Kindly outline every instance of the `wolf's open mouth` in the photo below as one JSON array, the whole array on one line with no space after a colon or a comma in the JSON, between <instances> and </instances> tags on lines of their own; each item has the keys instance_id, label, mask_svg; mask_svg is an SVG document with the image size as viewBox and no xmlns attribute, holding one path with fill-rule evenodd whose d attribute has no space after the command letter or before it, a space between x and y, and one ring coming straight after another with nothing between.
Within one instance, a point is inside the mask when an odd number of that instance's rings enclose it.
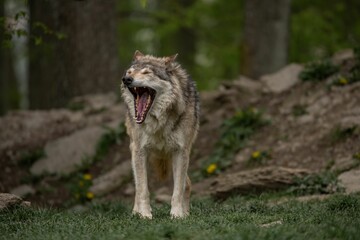
<instances>
[{"instance_id":1,"label":"wolf's open mouth","mask_svg":"<svg viewBox=\"0 0 360 240\"><path fill-rule=\"evenodd\" d=\"M149 110L151 107L155 97L156 93L154 89L146 87L132 87L134 88L129 88L130 92L132 93L134 97L135 113L135 117L136 123L140 124L143 123Z\"/></svg>"}]
</instances>

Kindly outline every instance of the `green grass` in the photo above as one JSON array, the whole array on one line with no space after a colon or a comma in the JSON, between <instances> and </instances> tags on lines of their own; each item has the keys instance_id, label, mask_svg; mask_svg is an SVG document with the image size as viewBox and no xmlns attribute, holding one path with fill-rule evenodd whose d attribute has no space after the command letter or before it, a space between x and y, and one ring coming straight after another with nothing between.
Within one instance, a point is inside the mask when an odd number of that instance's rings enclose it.
<instances>
[{"instance_id":1,"label":"green grass","mask_svg":"<svg viewBox=\"0 0 360 240\"><path fill-rule=\"evenodd\" d=\"M0 212L0 239L278 239L357 239L360 235L360 195L337 195L323 201L300 202L292 200L278 205L265 204L270 200L266 197L235 197L221 203L217 203L210 200L193 201L190 217L183 220L170 220L169 213L170 208L167 204L153 208L154 220L144 220L131 215L130 207L120 204L103 204L93 205L85 212L79 213L50 209L26 209L22 208ZM283 223L264 228L260 225L280 220Z\"/></svg>"}]
</instances>

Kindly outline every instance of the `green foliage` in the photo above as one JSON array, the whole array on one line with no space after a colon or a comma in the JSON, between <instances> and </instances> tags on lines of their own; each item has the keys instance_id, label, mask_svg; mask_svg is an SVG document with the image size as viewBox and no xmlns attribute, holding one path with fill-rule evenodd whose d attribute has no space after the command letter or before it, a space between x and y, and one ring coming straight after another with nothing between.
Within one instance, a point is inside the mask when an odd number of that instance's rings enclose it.
<instances>
[{"instance_id":1,"label":"green foliage","mask_svg":"<svg viewBox=\"0 0 360 240\"><path fill-rule=\"evenodd\" d=\"M108 128L107 127L108 132L103 135L97 144L96 151L94 158L95 161L102 159L108 152L111 146L115 144L119 144L122 142L126 135L126 131L124 123L122 121L116 129Z\"/></svg>"},{"instance_id":2,"label":"green foliage","mask_svg":"<svg viewBox=\"0 0 360 240\"><path fill-rule=\"evenodd\" d=\"M88 190L92 185L92 175L88 172L89 168L94 162L101 161L108 154L109 150L112 146L116 144L120 144L124 139L126 135L126 132L124 123L120 123L117 129L107 128L108 131L104 134L101 137L97 144L96 148L95 155L91 157L85 157L82 162L81 166L79 166L75 174L73 174L70 176L64 176L70 178L70 183L68 187L74 199L67 204L80 203L84 203L91 200L95 197L93 193Z\"/></svg>"},{"instance_id":3,"label":"green foliage","mask_svg":"<svg viewBox=\"0 0 360 240\"><path fill-rule=\"evenodd\" d=\"M339 67L334 65L328 60L322 60L324 61L320 61L312 62L306 65L305 69L301 72L299 76L301 80L306 81L318 82L324 80L330 76L334 74L339 71Z\"/></svg>"},{"instance_id":4,"label":"green foliage","mask_svg":"<svg viewBox=\"0 0 360 240\"><path fill-rule=\"evenodd\" d=\"M221 128L221 136L216 144L215 149L211 155L203 164L205 166L203 172L203 176L208 176L214 173L218 173L231 165L234 154L238 151L245 146L246 142L258 129L262 127L269 122L263 118L262 112L254 108L248 108L246 109L237 111L234 116L224 121L224 122ZM214 166L216 166L215 171L210 170L214 170Z\"/></svg>"},{"instance_id":5,"label":"green foliage","mask_svg":"<svg viewBox=\"0 0 360 240\"><path fill-rule=\"evenodd\" d=\"M35 162L39 159L45 156L45 153L43 149L35 149L37 150L29 151L28 151L22 154L22 155L20 158L19 162L18 162L20 166L28 168L29 167Z\"/></svg>"},{"instance_id":6,"label":"green foliage","mask_svg":"<svg viewBox=\"0 0 360 240\"><path fill-rule=\"evenodd\" d=\"M75 202L72 203L84 203L92 200L95 196L89 189L92 185L92 175L88 173L83 174L81 173L77 173L73 178L71 183L69 186L71 193L74 198Z\"/></svg>"},{"instance_id":7,"label":"green foliage","mask_svg":"<svg viewBox=\"0 0 360 240\"><path fill-rule=\"evenodd\" d=\"M24 21L29 22L30 17L28 15L25 11L19 11L12 17L13 21L9 24L9 23L5 24L5 17L0 16L0 29L3 33L4 37L1 41L1 46L4 48L8 48L12 47L12 39L17 38L23 37L27 37L34 42L35 46L43 44L43 35L51 36L58 40L62 40L67 37L64 33L52 30L48 25L43 22L34 22L31 27L31 31L29 31L25 28L21 28L17 26L19 22ZM38 34L34 34L35 31Z\"/></svg>"},{"instance_id":8,"label":"green foliage","mask_svg":"<svg viewBox=\"0 0 360 240\"><path fill-rule=\"evenodd\" d=\"M351 71L345 72L343 73L336 78L330 85L330 86L334 85L335 86L346 86L360 81L360 47L356 47L353 49L354 53L354 63L350 70Z\"/></svg>"},{"instance_id":9,"label":"green foliage","mask_svg":"<svg viewBox=\"0 0 360 240\"><path fill-rule=\"evenodd\" d=\"M330 139L332 143L336 143L344 140L354 135L355 131L358 128L355 126L351 127L343 128L339 126L335 126L337 127L333 128L330 134Z\"/></svg>"},{"instance_id":10,"label":"green foliage","mask_svg":"<svg viewBox=\"0 0 360 240\"><path fill-rule=\"evenodd\" d=\"M359 161L360 161L360 152L358 152L354 154L353 157L355 159Z\"/></svg>"},{"instance_id":11,"label":"green foliage","mask_svg":"<svg viewBox=\"0 0 360 240\"><path fill-rule=\"evenodd\" d=\"M296 117L299 117L307 114L306 106L307 108L307 106L299 104L295 104L292 108L292 115Z\"/></svg>"},{"instance_id":12,"label":"green foliage","mask_svg":"<svg viewBox=\"0 0 360 240\"><path fill-rule=\"evenodd\" d=\"M188 70L190 74L196 81L199 89L212 89L218 85L221 79L231 79L237 77L239 73L241 50L240 45L242 34L241 30L243 22L243 16L242 12L243 6L243 1L228 1L225 5L220 1L198 1L188 2L166 1L159 5L148 2L145 10L138 1L132 2L121 1L119 4L119 10L123 15L132 12L138 13L137 15L122 19L119 25L119 30L121 38L119 42L119 52L121 62L130 63L135 49L143 50L143 52L160 56L169 55L179 52L178 61ZM194 39L185 41L190 35ZM233 10L236 9L237 14L227 14L235 11ZM185 43L191 45L190 47L184 47Z\"/></svg>"},{"instance_id":13,"label":"green foliage","mask_svg":"<svg viewBox=\"0 0 360 240\"><path fill-rule=\"evenodd\" d=\"M169 205L153 206L154 220L145 220L131 215L131 207L122 203L91 203L85 212L74 212L55 209L23 208L18 208L11 210L0 211L0 231L3 239L98 239L187 239L266 239L270 240L287 239L308 239L310 235L313 240L328 239L357 239L360 234L360 195L336 195L322 201L316 200L308 202L301 202L291 198L287 202L280 204L271 204L260 196L250 198L236 197L220 203L205 199L192 201L191 215L183 220L171 220L169 215L170 209ZM269 223L276 223L265 227Z\"/></svg>"},{"instance_id":14,"label":"green foliage","mask_svg":"<svg viewBox=\"0 0 360 240\"><path fill-rule=\"evenodd\" d=\"M341 192L344 190L339 184L336 174L335 174L331 172L323 172L319 174L309 175L303 178L297 178L294 186L289 188L288 192L291 193L298 195L322 194L327 194Z\"/></svg>"},{"instance_id":15,"label":"green foliage","mask_svg":"<svg viewBox=\"0 0 360 240\"><path fill-rule=\"evenodd\" d=\"M251 166L256 166L264 164L267 160L271 159L271 156L269 152L267 151L254 151L249 158L247 162L248 165Z\"/></svg>"},{"instance_id":16,"label":"green foliage","mask_svg":"<svg viewBox=\"0 0 360 240\"><path fill-rule=\"evenodd\" d=\"M157 4L148 0L145 9L143 5L143 0L138 1L119 1L120 16L124 16L119 22L119 47L120 61L126 63L130 62L135 49L139 49L147 53L158 55L169 55L178 52L179 56L178 60L182 63L197 82L199 89L213 89L218 86L220 80L236 78L241 72L240 67L243 61L241 57L244 49L243 43L244 15L244 1L227 1L225 5L222 1L167 1ZM355 0L346 0L330 4L324 0L315 1L307 0L291 1L289 52L289 62L306 62L329 57L335 52L342 49L352 47L360 42L360 23L357 9L360 9L360 2ZM195 45L195 49L191 47L182 49L181 47L187 44L184 39L189 36L193 37L191 42Z\"/></svg>"},{"instance_id":17,"label":"green foliage","mask_svg":"<svg viewBox=\"0 0 360 240\"><path fill-rule=\"evenodd\" d=\"M299 0L297 1L292 1L292 7L290 31L290 37L289 47L290 54L289 58L290 62L308 62L317 59L322 59L330 56L335 52L347 48L351 48L360 42L360 21L357 20L358 9L360 8L360 2L355 0L338 1L331 4L327 1L323 0L316 1L306 0Z\"/></svg>"},{"instance_id":18,"label":"green foliage","mask_svg":"<svg viewBox=\"0 0 360 240\"><path fill-rule=\"evenodd\" d=\"M82 102L78 102L72 101L68 104L67 108L72 111L80 111L84 109L85 108L85 104Z\"/></svg>"}]
</instances>

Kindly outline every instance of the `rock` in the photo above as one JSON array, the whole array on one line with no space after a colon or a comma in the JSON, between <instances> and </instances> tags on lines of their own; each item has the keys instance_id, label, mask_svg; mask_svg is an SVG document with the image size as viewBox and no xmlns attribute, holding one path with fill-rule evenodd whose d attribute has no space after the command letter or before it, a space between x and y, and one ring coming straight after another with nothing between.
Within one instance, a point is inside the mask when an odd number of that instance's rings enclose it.
<instances>
[{"instance_id":1,"label":"rock","mask_svg":"<svg viewBox=\"0 0 360 240\"><path fill-rule=\"evenodd\" d=\"M32 186L25 184L23 185L21 185L11 190L10 193L21 197L26 197L26 196L35 194L35 190Z\"/></svg>"},{"instance_id":2,"label":"rock","mask_svg":"<svg viewBox=\"0 0 360 240\"><path fill-rule=\"evenodd\" d=\"M360 168L356 169L354 169L343 173L338 176L338 179L342 184L345 189L345 192L349 194L349 193L353 193L360 192Z\"/></svg>"},{"instance_id":3,"label":"rock","mask_svg":"<svg viewBox=\"0 0 360 240\"><path fill-rule=\"evenodd\" d=\"M266 86L269 91L276 93L280 93L285 91L289 89L299 82L298 74L302 71L303 67L302 65L293 63L293 64L288 65L277 72L271 74L265 75L260 78L260 81Z\"/></svg>"},{"instance_id":4,"label":"rock","mask_svg":"<svg viewBox=\"0 0 360 240\"><path fill-rule=\"evenodd\" d=\"M171 201L171 195L165 194L159 194L155 196L155 200L160 203L169 203L170 205Z\"/></svg>"},{"instance_id":5,"label":"rock","mask_svg":"<svg viewBox=\"0 0 360 240\"><path fill-rule=\"evenodd\" d=\"M316 120L315 119L313 115L304 115L299 117L298 116L297 120L299 124L307 124L312 122Z\"/></svg>"},{"instance_id":6,"label":"rock","mask_svg":"<svg viewBox=\"0 0 360 240\"><path fill-rule=\"evenodd\" d=\"M202 195L211 195L217 198L223 199L235 194L242 194L284 189L294 184L295 178L303 177L311 174L310 170L302 169L297 169L281 167L264 167L260 168L221 175L212 179L208 179L201 183L195 184L193 188L195 193Z\"/></svg>"},{"instance_id":7,"label":"rock","mask_svg":"<svg viewBox=\"0 0 360 240\"><path fill-rule=\"evenodd\" d=\"M23 199L15 195L7 193L0 193L0 210L7 209L19 206L28 207L30 206L30 202L26 201L23 201Z\"/></svg>"},{"instance_id":8,"label":"rock","mask_svg":"<svg viewBox=\"0 0 360 240\"><path fill-rule=\"evenodd\" d=\"M82 107L85 114L99 113L100 112L111 107L116 104L117 97L115 93L108 93L106 94L93 94L77 97L73 99L70 103L70 106L75 106Z\"/></svg>"},{"instance_id":9,"label":"rock","mask_svg":"<svg viewBox=\"0 0 360 240\"><path fill-rule=\"evenodd\" d=\"M342 118L339 124L340 126L340 128L344 129L351 128L355 127L360 126L360 115L356 115L358 116L349 116Z\"/></svg>"},{"instance_id":10,"label":"rock","mask_svg":"<svg viewBox=\"0 0 360 240\"><path fill-rule=\"evenodd\" d=\"M321 97L314 102L307 108L307 110L309 114L317 116L322 115L330 108L331 108L332 102L330 97L326 95L325 95Z\"/></svg>"},{"instance_id":11,"label":"rock","mask_svg":"<svg viewBox=\"0 0 360 240\"><path fill-rule=\"evenodd\" d=\"M275 221L268 223L259 225L261 226L259 227L263 227L266 228L271 227L276 225L280 225L284 223L283 222L282 220L277 220L279 221Z\"/></svg>"},{"instance_id":12,"label":"rock","mask_svg":"<svg viewBox=\"0 0 360 240\"><path fill-rule=\"evenodd\" d=\"M100 196L110 192L121 186L125 180L129 179L131 175L131 161L127 160L118 165L108 172L95 179L94 178L93 184L90 188L90 191L94 193L95 195Z\"/></svg>"},{"instance_id":13,"label":"rock","mask_svg":"<svg viewBox=\"0 0 360 240\"><path fill-rule=\"evenodd\" d=\"M251 79L244 76L240 76L239 79L238 79L234 81L224 82L222 85L226 88L235 88L241 91L241 90L250 92L254 92L259 91L262 89L262 85L261 82L254 80Z\"/></svg>"},{"instance_id":14,"label":"rock","mask_svg":"<svg viewBox=\"0 0 360 240\"><path fill-rule=\"evenodd\" d=\"M84 159L88 157L92 157L95 153L97 144L101 136L105 133L105 129L101 127L89 127L76 132L68 136L63 137L47 143L45 147L45 157L41 159L34 163L32 167L30 168L30 172L35 175L40 175L44 173L61 174L68 174L74 171L83 163Z\"/></svg>"},{"instance_id":15,"label":"rock","mask_svg":"<svg viewBox=\"0 0 360 240\"><path fill-rule=\"evenodd\" d=\"M355 165L358 165L358 160L355 160L352 156L348 156L348 157L337 158L335 161L334 165L331 167L331 171L341 172L348 171L353 168L357 166Z\"/></svg>"},{"instance_id":16,"label":"rock","mask_svg":"<svg viewBox=\"0 0 360 240\"><path fill-rule=\"evenodd\" d=\"M332 58L332 63L335 65L339 65L343 63L345 61L354 58L354 54L353 49L346 49L339 51L334 54Z\"/></svg>"},{"instance_id":17,"label":"rock","mask_svg":"<svg viewBox=\"0 0 360 240\"><path fill-rule=\"evenodd\" d=\"M73 121L74 115L78 115L67 110L51 110L49 111L20 111L12 112L1 118L0 119L0 159L8 159L12 161L17 161L23 155L23 151L30 152L36 149L42 148L45 143L52 140L66 135L81 127L80 120Z\"/></svg>"},{"instance_id":18,"label":"rock","mask_svg":"<svg viewBox=\"0 0 360 240\"><path fill-rule=\"evenodd\" d=\"M163 188L159 188L155 193L155 200L160 203L169 203L170 205L171 201L171 195L170 191L168 187L161 187Z\"/></svg>"},{"instance_id":19,"label":"rock","mask_svg":"<svg viewBox=\"0 0 360 240\"><path fill-rule=\"evenodd\" d=\"M127 195L128 196L133 196L135 193L135 188L133 183L130 183L125 186L125 191L124 189L123 194Z\"/></svg>"}]
</instances>

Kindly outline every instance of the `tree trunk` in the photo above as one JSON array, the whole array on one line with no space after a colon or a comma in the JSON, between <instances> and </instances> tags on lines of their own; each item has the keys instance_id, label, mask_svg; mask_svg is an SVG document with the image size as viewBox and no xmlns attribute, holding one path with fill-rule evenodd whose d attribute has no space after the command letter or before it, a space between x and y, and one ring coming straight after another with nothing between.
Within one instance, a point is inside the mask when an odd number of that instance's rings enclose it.
<instances>
[{"instance_id":1,"label":"tree trunk","mask_svg":"<svg viewBox=\"0 0 360 240\"><path fill-rule=\"evenodd\" d=\"M29 92L31 108L47 108L64 106L72 98L79 95L110 91L114 91L118 86L120 75L119 70L117 46L117 35L116 0L110 0L105 1L99 0L85 1L65 0L32 0L30 4L31 20L30 24L34 36L43 36L43 41L39 46L35 46L34 40L30 45L30 67ZM66 35L64 39L60 39L54 34L45 34L36 27L36 22L41 22L47 25L50 30Z\"/></svg>"},{"instance_id":2,"label":"tree trunk","mask_svg":"<svg viewBox=\"0 0 360 240\"><path fill-rule=\"evenodd\" d=\"M264 0L245 0L245 14L243 64L242 69L244 74L253 78L257 78L264 74L270 73L275 71L286 65L288 56L289 21L290 13L290 0L274 0L270 1Z\"/></svg>"},{"instance_id":3,"label":"tree trunk","mask_svg":"<svg viewBox=\"0 0 360 240\"><path fill-rule=\"evenodd\" d=\"M4 32L4 27L2 24L0 27L0 45L1 43L0 52L0 98L0 115L1 115L5 112L4 99L4 68L3 64L4 62L3 49L2 44L3 46ZM3 19L4 17L4 2L2 1L0 1L0 18Z\"/></svg>"},{"instance_id":4,"label":"tree trunk","mask_svg":"<svg viewBox=\"0 0 360 240\"><path fill-rule=\"evenodd\" d=\"M188 74L192 74L194 73L194 69L195 61L194 61L196 53L196 35L193 27L187 26L181 26L176 35L176 47L179 54L179 60L185 68L190 73ZM181 4L182 10L183 12L187 11L187 9L191 7L194 2L194 0L183 0L178 3Z\"/></svg>"},{"instance_id":5,"label":"tree trunk","mask_svg":"<svg viewBox=\"0 0 360 240\"><path fill-rule=\"evenodd\" d=\"M194 60L196 53L196 35L194 30L191 26L187 26L183 23L181 23L176 30L160 38L160 42L159 51L162 55L170 55L178 53L179 55L178 60L182 65L189 73L191 75L193 72L195 62ZM195 0L183 0L181 1L169 1L163 2L159 1L158 6L162 11L172 12L176 13L178 18L182 18L182 15L194 4ZM159 25L168 23L158 22Z\"/></svg>"},{"instance_id":6,"label":"tree trunk","mask_svg":"<svg viewBox=\"0 0 360 240\"><path fill-rule=\"evenodd\" d=\"M4 26L0 26L0 115L4 114L11 109L15 109L19 107L19 95L16 78L15 78L13 61L12 56L11 48L4 47L5 36L4 31ZM4 8L5 1L0 0L0 17L3 18L5 17L5 6Z\"/></svg>"}]
</instances>

